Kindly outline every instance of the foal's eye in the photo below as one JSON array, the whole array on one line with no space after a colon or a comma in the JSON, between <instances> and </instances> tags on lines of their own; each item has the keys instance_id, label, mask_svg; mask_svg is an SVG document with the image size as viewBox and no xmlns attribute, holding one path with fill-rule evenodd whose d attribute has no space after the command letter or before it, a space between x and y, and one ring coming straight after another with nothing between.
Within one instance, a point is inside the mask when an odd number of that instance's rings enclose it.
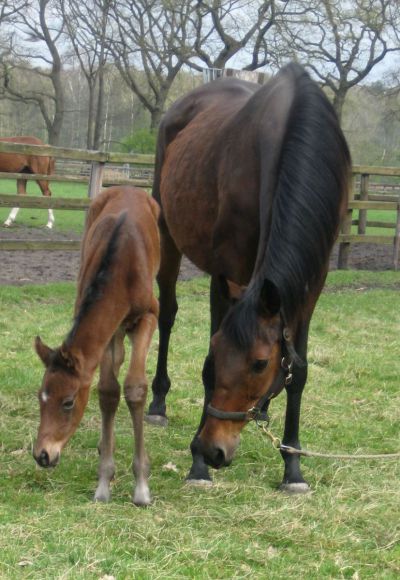
<instances>
[{"instance_id":1,"label":"foal's eye","mask_svg":"<svg viewBox=\"0 0 400 580\"><path fill-rule=\"evenodd\" d=\"M68 411L72 410L73 406L74 408L75 400L73 399L67 399L62 402L62 406L63 410Z\"/></svg>"},{"instance_id":2,"label":"foal's eye","mask_svg":"<svg viewBox=\"0 0 400 580\"><path fill-rule=\"evenodd\" d=\"M264 371L267 368L268 364L269 361L266 359L259 359L252 363L252 364L251 368L253 373L260 373Z\"/></svg>"}]
</instances>

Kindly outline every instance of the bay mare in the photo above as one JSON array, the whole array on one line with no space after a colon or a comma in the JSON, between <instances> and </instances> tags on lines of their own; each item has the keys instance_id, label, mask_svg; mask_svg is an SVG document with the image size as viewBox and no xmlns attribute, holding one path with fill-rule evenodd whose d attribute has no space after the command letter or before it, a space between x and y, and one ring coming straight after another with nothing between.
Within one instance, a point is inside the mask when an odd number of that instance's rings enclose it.
<instances>
[{"instance_id":1,"label":"bay mare","mask_svg":"<svg viewBox=\"0 0 400 580\"><path fill-rule=\"evenodd\" d=\"M127 335L133 347L124 384L124 395L132 418L135 437L133 469L136 480L133 502L138 505L148 505L150 501L148 482L149 463L144 445L143 420L147 392L146 361L152 336L157 324L158 302L153 293L153 283L159 266L160 248L157 220L160 212L157 203L142 189L118 186L104 190L90 205L83 241L73 326L59 348L51 349L37 337L35 343L36 350L45 367L42 385L39 392L40 424L33 452L36 460L41 467L52 467L58 463L62 449L78 427L88 401L90 387L96 367L101 367L98 386L100 407L102 418L102 429L99 447L100 458L98 487L95 493L95 500L106 501L110 499L110 482L114 475L114 419L120 397L119 371L124 359L124 339Z\"/></svg>"},{"instance_id":2,"label":"bay mare","mask_svg":"<svg viewBox=\"0 0 400 580\"><path fill-rule=\"evenodd\" d=\"M15 173L22 173L48 175L53 175L55 167L55 161L53 157L18 153L0 153L0 172ZM0 141L5 142L18 143L30 145L46 145L40 139L30 136L20 136L16 137L0 138ZM27 180L20 177L17 181L17 194L27 195L26 188ZM46 196L51 196L51 192L47 181L38 179L37 182L43 195ZM11 210L9 215L4 223L6 227L10 226L14 222L19 211L18 207ZM50 229L54 226L54 214L52 210L48 208L48 220L46 227Z\"/></svg>"},{"instance_id":3,"label":"bay mare","mask_svg":"<svg viewBox=\"0 0 400 580\"><path fill-rule=\"evenodd\" d=\"M291 63L264 86L233 79L220 79L197 88L173 104L162 121L159 132L153 195L162 207L160 226L162 255L158 280L160 291L160 344L157 371L152 385L153 397L146 419L157 424L166 424L166 396L170 387L167 365L169 340L177 309L175 287L182 253L211 277L210 302L211 317L210 344L202 374L205 392L204 406L199 426L191 445L193 463L187 479L194 481L210 481L208 465L218 469L231 463L243 427L252 419L265 417L270 400L286 387L287 403L283 443L300 449L299 432L300 403L307 376L307 341L310 320L328 271L328 258L346 207L351 164L348 148L332 106L320 88L300 66ZM309 490L301 472L298 457L283 451L284 473L281 488L291 493Z\"/></svg>"}]
</instances>

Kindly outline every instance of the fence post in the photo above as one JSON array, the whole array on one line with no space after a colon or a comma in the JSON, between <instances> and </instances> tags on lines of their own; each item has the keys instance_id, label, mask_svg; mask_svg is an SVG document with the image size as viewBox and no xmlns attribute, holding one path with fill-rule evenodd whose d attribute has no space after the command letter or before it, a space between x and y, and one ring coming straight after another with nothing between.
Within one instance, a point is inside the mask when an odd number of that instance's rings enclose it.
<instances>
[{"instance_id":1,"label":"fence post","mask_svg":"<svg viewBox=\"0 0 400 580\"><path fill-rule=\"evenodd\" d=\"M364 201L368 200L369 180L369 174L362 174L360 184L360 200ZM358 226L358 234L366 234L367 216L367 209L359 209Z\"/></svg>"},{"instance_id":2,"label":"fence post","mask_svg":"<svg viewBox=\"0 0 400 580\"><path fill-rule=\"evenodd\" d=\"M400 198L397 205L397 213L396 228L394 241L394 245L393 262L394 270L398 270L399 261L400 247Z\"/></svg>"},{"instance_id":3,"label":"fence post","mask_svg":"<svg viewBox=\"0 0 400 580\"><path fill-rule=\"evenodd\" d=\"M350 242L341 242L339 246L338 261L338 269L348 269L348 259L350 251ZM340 230L343 234L347 235L351 233L353 210L349 207L346 212L345 216L342 222ZM348 199L349 202L354 200L355 176L354 173L351 182L349 194Z\"/></svg>"},{"instance_id":4,"label":"fence post","mask_svg":"<svg viewBox=\"0 0 400 580\"><path fill-rule=\"evenodd\" d=\"M105 163L103 162L92 162L89 182L88 195L90 199L94 199L100 192L102 187L103 175Z\"/></svg>"}]
</instances>

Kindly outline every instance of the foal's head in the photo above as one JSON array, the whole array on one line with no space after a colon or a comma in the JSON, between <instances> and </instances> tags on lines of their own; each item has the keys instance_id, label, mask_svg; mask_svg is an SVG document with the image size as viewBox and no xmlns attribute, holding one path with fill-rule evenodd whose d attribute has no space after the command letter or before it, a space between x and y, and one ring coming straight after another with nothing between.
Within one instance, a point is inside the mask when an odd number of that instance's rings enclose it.
<instances>
[{"instance_id":1,"label":"foal's head","mask_svg":"<svg viewBox=\"0 0 400 580\"><path fill-rule=\"evenodd\" d=\"M36 352L46 367L42 384L38 394L40 407L40 422L37 439L34 446L33 455L38 464L43 467L53 467L58 463L62 449L75 431L81 419L88 400L90 382L85 381L80 374L78 362L67 348L63 345L59 349L53 350L47 346L37 337L35 343Z\"/></svg>"},{"instance_id":2,"label":"foal's head","mask_svg":"<svg viewBox=\"0 0 400 580\"><path fill-rule=\"evenodd\" d=\"M283 327L280 314L280 300L277 290L271 282L265 281L262 290L254 296L251 290L244 293L243 297L231 308L221 325L220 330L211 338L211 352L215 375L215 385L208 414L204 426L199 435L200 446L207 463L213 467L218 468L229 465L239 442L240 433L247 422L245 414L255 406L264 395L275 394L279 386L274 382L281 370Z\"/></svg>"}]
</instances>

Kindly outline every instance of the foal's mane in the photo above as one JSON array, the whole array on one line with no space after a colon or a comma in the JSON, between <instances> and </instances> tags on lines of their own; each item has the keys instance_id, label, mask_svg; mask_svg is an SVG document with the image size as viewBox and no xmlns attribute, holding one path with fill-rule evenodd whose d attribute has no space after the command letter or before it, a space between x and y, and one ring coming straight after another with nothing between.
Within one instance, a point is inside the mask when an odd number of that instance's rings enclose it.
<instances>
[{"instance_id":1,"label":"foal's mane","mask_svg":"<svg viewBox=\"0 0 400 580\"><path fill-rule=\"evenodd\" d=\"M114 259L118 245L118 241L121 228L125 221L128 213L125 210L118 218L112 231L105 250L95 274L90 282L85 289L83 298L80 304L79 309L74 319L72 327L65 341L67 347L73 339L79 326L87 314L103 295L104 289L110 277L110 269Z\"/></svg>"},{"instance_id":2,"label":"foal's mane","mask_svg":"<svg viewBox=\"0 0 400 580\"><path fill-rule=\"evenodd\" d=\"M244 296L228 314L223 323L224 330L239 347L247 349L258 332L258 306L264 282L267 278L274 284L280 296L282 317L288 325L296 318L305 302L307 295L314 292L317 296L326 273L329 256L337 234L350 174L350 154L333 107L319 87L300 66L292 64L283 69L276 78L285 75L291 84L293 95L287 114L286 124L277 165L267 176L260 167L260 239L256 265L248 288ZM263 107L262 94L266 94L264 110L254 110L255 115L273 115L275 111L269 111L267 97L274 79L253 96L245 106ZM267 148L263 146L262 123L261 123L259 152L261 163L269 154ZM267 198L267 180L276 179L272 198Z\"/></svg>"}]
</instances>

